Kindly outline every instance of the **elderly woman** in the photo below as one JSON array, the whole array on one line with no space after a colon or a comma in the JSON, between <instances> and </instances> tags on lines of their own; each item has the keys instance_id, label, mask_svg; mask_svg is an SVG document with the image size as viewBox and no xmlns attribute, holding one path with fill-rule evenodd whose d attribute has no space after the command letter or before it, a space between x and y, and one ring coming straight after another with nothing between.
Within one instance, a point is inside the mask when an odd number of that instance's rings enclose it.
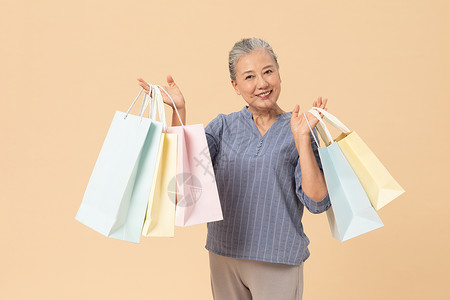
<instances>
[{"instance_id":1,"label":"elderly woman","mask_svg":"<svg viewBox=\"0 0 450 300\"><path fill-rule=\"evenodd\" d=\"M309 113L299 113L300 109L297 104L292 112L284 112L277 103L281 90L281 80L277 58L271 46L263 40L254 38L238 41L229 53L229 68L232 87L248 104L239 111L228 114L220 114L207 125L205 130L218 188L224 220L207 223L208 233L205 247L209 252L211 285L214 299L236 300L249 299L301 299L303 288L303 263L309 256L308 246L309 240L303 231L302 218L304 207L313 213L321 213L331 207L318 153L305 117L313 129L319 121ZM184 123L186 115L185 99L172 78L168 76L166 89L172 97ZM325 108L328 100L319 98L313 105ZM140 85L148 91L148 86L142 79L138 79ZM174 111L172 125L180 125ZM171 100L164 96L164 102L172 107Z\"/></svg>"}]
</instances>

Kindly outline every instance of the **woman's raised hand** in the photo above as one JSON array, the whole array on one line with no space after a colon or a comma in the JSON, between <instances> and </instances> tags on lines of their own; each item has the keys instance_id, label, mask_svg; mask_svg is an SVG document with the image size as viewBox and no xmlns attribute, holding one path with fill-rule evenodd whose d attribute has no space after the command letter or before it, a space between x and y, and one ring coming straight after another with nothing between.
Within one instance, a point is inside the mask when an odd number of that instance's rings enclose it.
<instances>
[{"instance_id":1,"label":"woman's raised hand","mask_svg":"<svg viewBox=\"0 0 450 300\"><path fill-rule=\"evenodd\" d=\"M174 81L171 75L167 75L167 80L168 86L162 86L167 93L169 93L173 100L178 110L181 110L185 108L185 101L183 96L180 90ZM144 89L145 93L149 94L150 92L150 87L148 83L141 78L138 78L138 84ZM173 108L173 103L163 90L160 89L163 98L163 102Z\"/></svg>"},{"instance_id":2,"label":"woman's raised hand","mask_svg":"<svg viewBox=\"0 0 450 300\"><path fill-rule=\"evenodd\" d=\"M304 116L300 111L299 105L297 104L294 109L292 113L291 120L291 130L294 136L301 135L305 135L309 136L310 130ZM305 114L308 119L308 121L312 129L316 126L319 120L310 113L305 111ZM322 100L322 97L319 97L318 100L313 102L313 107L319 107L327 111L326 104L327 106L327 99Z\"/></svg>"}]
</instances>

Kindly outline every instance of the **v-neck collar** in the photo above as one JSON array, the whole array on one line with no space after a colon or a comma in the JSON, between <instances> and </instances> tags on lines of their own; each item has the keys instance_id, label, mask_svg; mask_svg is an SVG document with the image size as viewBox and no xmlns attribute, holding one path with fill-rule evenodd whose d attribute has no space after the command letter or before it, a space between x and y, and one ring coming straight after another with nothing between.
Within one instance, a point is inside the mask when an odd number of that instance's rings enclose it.
<instances>
[{"instance_id":1,"label":"v-neck collar","mask_svg":"<svg viewBox=\"0 0 450 300\"><path fill-rule=\"evenodd\" d=\"M251 119L251 121L253 116L252 113L248 110L248 106L244 106L241 110L242 115L248 119ZM291 112L285 112L277 115L277 120L287 119L291 117Z\"/></svg>"},{"instance_id":2,"label":"v-neck collar","mask_svg":"<svg viewBox=\"0 0 450 300\"><path fill-rule=\"evenodd\" d=\"M249 119L249 121L253 124L252 126L259 138L259 139L263 139L276 124L279 120L281 120L286 119L291 117L291 112L288 112L277 114L277 118L276 120L262 136L261 133L260 133L253 119L253 117L252 113L248 110L248 106L244 106L241 112L245 118Z\"/></svg>"}]
</instances>

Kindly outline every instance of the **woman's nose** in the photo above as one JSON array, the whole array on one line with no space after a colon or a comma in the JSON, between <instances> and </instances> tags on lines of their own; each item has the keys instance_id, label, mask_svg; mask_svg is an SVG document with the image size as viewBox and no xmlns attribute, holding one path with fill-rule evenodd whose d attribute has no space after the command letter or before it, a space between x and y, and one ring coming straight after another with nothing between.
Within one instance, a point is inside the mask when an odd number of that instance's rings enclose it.
<instances>
[{"instance_id":1,"label":"woman's nose","mask_svg":"<svg viewBox=\"0 0 450 300\"><path fill-rule=\"evenodd\" d=\"M263 89L267 87L268 86L268 82L263 78L265 77L259 76L258 79L257 83L257 87L260 89Z\"/></svg>"}]
</instances>

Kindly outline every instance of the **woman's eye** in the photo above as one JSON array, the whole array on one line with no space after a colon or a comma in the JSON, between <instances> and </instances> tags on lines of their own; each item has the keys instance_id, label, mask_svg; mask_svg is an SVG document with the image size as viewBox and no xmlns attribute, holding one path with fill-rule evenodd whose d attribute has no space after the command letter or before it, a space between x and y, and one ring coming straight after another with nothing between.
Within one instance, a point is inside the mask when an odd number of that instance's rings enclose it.
<instances>
[{"instance_id":1,"label":"woman's eye","mask_svg":"<svg viewBox=\"0 0 450 300\"><path fill-rule=\"evenodd\" d=\"M267 70L265 73L267 74L272 73L272 70Z\"/></svg>"},{"instance_id":2,"label":"woman's eye","mask_svg":"<svg viewBox=\"0 0 450 300\"><path fill-rule=\"evenodd\" d=\"M246 80L252 78L254 76L251 75L249 75L245 77Z\"/></svg>"}]
</instances>

